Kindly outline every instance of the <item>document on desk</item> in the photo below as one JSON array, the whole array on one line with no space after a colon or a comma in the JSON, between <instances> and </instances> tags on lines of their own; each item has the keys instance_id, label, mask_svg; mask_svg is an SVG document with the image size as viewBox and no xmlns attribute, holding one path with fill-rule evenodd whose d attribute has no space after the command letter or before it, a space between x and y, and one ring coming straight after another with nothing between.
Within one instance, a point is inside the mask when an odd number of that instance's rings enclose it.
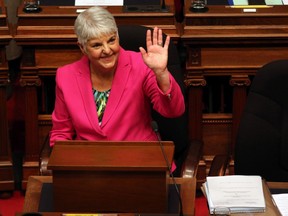
<instances>
[{"instance_id":1,"label":"document on desk","mask_svg":"<svg viewBox=\"0 0 288 216\"><path fill-rule=\"evenodd\" d=\"M282 216L288 216L288 194L286 193L282 193L284 194L273 194L272 196L276 204L276 205L280 212Z\"/></svg>"},{"instance_id":2,"label":"document on desk","mask_svg":"<svg viewBox=\"0 0 288 216\"><path fill-rule=\"evenodd\" d=\"M75 6L123 6L123 1L125 0L75 0Z\"/></svg>"},{"instance_id":3,"label":"document on desk","mask_svg":"<svg viewBox=\"0 0 288 216\"><path fill-rule=\"evenodd\" d=\"M204 189L208 202L210 213L211 214L227 212L228 213L260 212L264 212L266 208L264 195L262 182L262 178L259 176L232 175L231 175L229 176L223 176L207 177L207 180L204 184Z\"/></svg>"}]
</instances>

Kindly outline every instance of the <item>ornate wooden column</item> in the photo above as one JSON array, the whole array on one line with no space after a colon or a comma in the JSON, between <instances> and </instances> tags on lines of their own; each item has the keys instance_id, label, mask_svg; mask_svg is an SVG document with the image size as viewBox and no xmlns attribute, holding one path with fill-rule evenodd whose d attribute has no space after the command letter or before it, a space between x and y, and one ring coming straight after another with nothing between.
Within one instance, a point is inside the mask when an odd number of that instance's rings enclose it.
<instances>
[{"instance_id":1,"label":"ornate wooden column","mask_svg":"<svg viewBox=\"0 0 288 216\"><path fill-rule=\"evenodd\" d=\"M9 83L8 74L8 68L5 69L1 68L0 75L0 130L0 193L3 191L13 191L14 189L14 183L13 166L11 156L11 151L9 143L8 128L7 110L6 99L6 89ZM1 52L2 55L4 53L2 52ZM3 51L3 47L2 50Z\"/></svg>"},{"instance_id":2,"label":"ornate wooden column","mask_svg":"<svg viewBox=\"0 0 288 216\"><path fill-rule=\"evenodd\" d=\"M25 156L23 162L23 173L22 188L25 190L29 175L39 175L39 156L40 148L38 140L38 112L37 91L37 87L41 85L41 81L38 75L38 71L35 65L35 50L32 48L25 48L25 45L23 48L23 55L21 71L20 85L22 86L25 93L25 152Z\"/></svg>"},{"instance_id":3,"label":"ornate wooden column","mask_svg":"<svg viewBox=\"0 0 288 216\"><path fill-rule=\"evenodd\" d=\"M250 86L251 82L248 75L232 75L230 81L230 85L233 86L233 102L232 123L232 136L231 140L232 140L230 152L233 159L234 157L234 150L236 141L237 133L241 117L244 107L246 103L247 93L247 88Z\"/></svg>"},{"instance_id":4,"label":"ornate wooden column","mask_svg":"<svg viewBox=\"0 0 288 216\"><path fill-rule=\"evenodd\" d=\"M203 87L206 86L206 81L204 77L205 76L193 76L193 77L186 78L185 83L188 88L188 115L189 121L188 119L189 127L189 136L190 140L198 140L203 141L203 115L202 111L203 105L203 97L202 99L203 91ZM205 180L206 176L206 164L202 159L199 163L199 165L197 173L197 188L200 188L201 184Z\"/></svg>"},{"instance_id":5,"label":"ornate wooden column","mask_svg":"<svg viewBox=\"0 0 288 216\"><path fill-rule=\"evenodd\" d=\"M185 83L188 88L188 103L189 111L188 109L189 127L189 135L191 140L202 140L203 136L202 124L203 118L202 114L203 102L202 96L203 94L203 87L206 86L206 82L204 76L192 76L186 78Z\"/></svg>"}]
</instances>

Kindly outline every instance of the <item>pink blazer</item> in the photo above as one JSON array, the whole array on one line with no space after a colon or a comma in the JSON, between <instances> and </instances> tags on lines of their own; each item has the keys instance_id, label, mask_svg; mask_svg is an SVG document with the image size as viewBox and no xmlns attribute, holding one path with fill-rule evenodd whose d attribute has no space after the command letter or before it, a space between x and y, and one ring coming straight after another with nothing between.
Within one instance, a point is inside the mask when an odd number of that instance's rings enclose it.
<instances>
[{"instance_id":1,"label":"pink blazer","mask_svg":"<svg viewBox=\"0 0 288 216\"><path fill-rule=\"evenodd\" d=\"M170 76L171 83L171 87L168 93L163 94L158 87L154 73L144 63L140 53L125 50L121 48L120 52L118 66L114 78L110 94L102 121L102 125L99 125L92 89L89 67L89 59L85 56L78 61L61 67L57 70L56 77L56 94L55 107L52 116L53 127L50 133L50 146L54 145L55 140L72 140L70 139L84 140L145 141L157 140L157 137L151 127L151 101L153 105L153 108L166 117L176 117L182 115L185 109L184 100L182 93L178 85L172 76Z\"/></svg>"}]
</instances>

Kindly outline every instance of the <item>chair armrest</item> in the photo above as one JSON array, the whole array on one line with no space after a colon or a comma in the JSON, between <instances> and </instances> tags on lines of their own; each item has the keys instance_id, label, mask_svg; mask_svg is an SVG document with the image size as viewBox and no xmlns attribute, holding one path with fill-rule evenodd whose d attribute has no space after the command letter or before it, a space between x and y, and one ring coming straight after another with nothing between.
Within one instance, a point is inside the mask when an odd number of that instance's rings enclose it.
<instances>
[{"instance_id":1,"label":"chair armrest","mask_svg":"<svg viewBox=\"0 0 288 216\"><path fill-rule=\"evenodd\" d=\"M215 155L211 164L210 170L209 171L208 176L224 176L229 164L230 158L230 156L225 154L221 155Z\"/></svg>"},{"instance_id":2,"label":"chair armrest","mask_svg":"<svg viewBox=\"0 0 288 216\"><path fill-rule=\"evenodd\" d=\"M51 175L52 175L52 171L47 168L48 163L49 159L52 149L52 147L50 147L49 137L49 133L45 138L44 142L41 149L39 163L40 171L40 175L44 176Z\"/></svg>"},{"instance_id":3,"label":"chair armrest","mask_svg":"<svg viewBox=\"0 0 288 216\"><path fill-rule=\"evenodd\" d=\"M203 143L202 141L194 140L190 142L187 152L187 155L182 167L182 177L185 178L196 178L199 162L201 158L202 154Z\"/></svg>"}]
</instances>

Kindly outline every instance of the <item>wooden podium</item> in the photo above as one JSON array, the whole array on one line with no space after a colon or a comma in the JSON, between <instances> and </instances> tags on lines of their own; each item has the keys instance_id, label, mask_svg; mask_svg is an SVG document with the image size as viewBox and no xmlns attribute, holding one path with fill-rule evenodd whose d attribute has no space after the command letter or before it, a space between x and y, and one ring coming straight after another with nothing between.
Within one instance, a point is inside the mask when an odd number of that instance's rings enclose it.
<instances>
[{"instance_id":1,"label":"wooden podium","mask_svg":"<svg viewBox=\"0 0 288 216\"><path fill-rule=\"evenodd\" d=\"M54 146L49 160L48 167L53 173L53 189L54 205L55 211L64 212L71 212L124 213L167 213L169 174L166 161L160 146L160 142L107 142L75 141L59 141ZM171 165L174 151L174 146L173 142L161 142L169 163Z\"/></svg>"}]
</instances>

